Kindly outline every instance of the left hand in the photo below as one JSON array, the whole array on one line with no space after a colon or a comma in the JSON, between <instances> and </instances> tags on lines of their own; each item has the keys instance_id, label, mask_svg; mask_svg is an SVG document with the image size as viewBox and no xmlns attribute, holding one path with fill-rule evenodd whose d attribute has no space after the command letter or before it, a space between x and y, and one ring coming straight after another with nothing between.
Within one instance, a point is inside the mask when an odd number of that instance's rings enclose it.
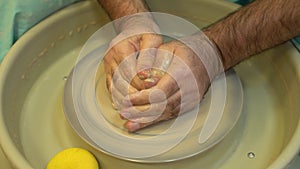
<instances>
[{"instance_id":1,"label":"left hand","mask_svg":"<svg viewBox=\"0 0 300 169\"><path fill-rule=\"evenodd\" d=\"M153 20L150 14L146 13L144 14L137 14L119 19L114 23L116 28L120 33L113 39L107 52L104 58L104 63L106 75L106 84L116 106L115 108L120 109L122 99L128 94L151 87L154 83L146 82L142 80L149 78L149 68L151 68L156 54L156 48L160 46L163 42L162 38L159 34L159 28Z\"/></svg>"},{"instance_id":2,"label":"left hand","mask_svg":"<svg viewBox=\"0 0 300 169\"><path fill-rule=\"evenodd\" d=\"M106 78L107 87L109 91L113 96L115 102L119 102L123 97L130 93L145 89L153 84L146 83L137 75L142 74L144 78L148 78L147 71L148 73L147 67L151 67L153 63L151 63L154 58L155 53L146 52L151 49L147 48L156 48L162 43L162 39L160 35L152 34L144 34L140 35L136 35L123 40L112 47L107 53L104 59L104 62L106 74ZM136 54L139 54L138 58L137 58Z\"/></svg>"}]
</instances>

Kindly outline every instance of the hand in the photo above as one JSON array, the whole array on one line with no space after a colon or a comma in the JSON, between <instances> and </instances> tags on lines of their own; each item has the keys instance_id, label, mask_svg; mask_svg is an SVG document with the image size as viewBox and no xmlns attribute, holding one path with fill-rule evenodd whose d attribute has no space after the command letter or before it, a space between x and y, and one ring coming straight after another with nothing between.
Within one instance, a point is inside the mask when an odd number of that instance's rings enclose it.
<instances>
[{"instance_id":1,"label":"hand","mask_svg":"<svg viewBox=\"0 0 300 169\"><path fill-rule=\"evenodd\" d=\"M144 34L142 35L137 35L126 39L113 46L106 55L104 59L104 62L106 74L106 79L107 87L112 95L114 104L117 109L120 109L121 105L121 100L127 95L134 92L153 86L155 82L151 83L143 80L146 79L150 76L148 68L152 66L154 58L155 53L154 49L147 49L150 48L156 48L162 43L162 39L159 35L153 34ZM136 76L138 72L140 76ZM138 60L136 55L138 54Z\"/></svg>"},{"instance_id":2,"label":"hand","mask_svg":"<svg viewBox=\"0 0 300 169\"><path fill-rule=\"evenodd\" d=\"M121 101L127 94L141 90L153 85L151 83L143 81L150 76L149 69L151 68L155 58L156 52L155 48L159 47L162 43L162 37L156 33L158 32L158 27L151 18L150 19L148 14L138 14L116 21L115 25L120 32L118 36L112 40L110 47L104 58L104 63L106 75L106 81L107 87L113 98L113 102L117 102L115 107L119 108Z\"/></svg>"},{"instance_id":3,"label":"hand","mask_svg":"<svg viewBox=\"0 0 300 169\"><path fill-rule=\"evenodd\" d=\"M122 116L128 119L128 121L125 125L129 132L133 132L147 126L157 123L161 121L170 119L175 117L194 108L200 101L210 85L210 79L202 60L188 47L184 44L178 41L172 41L162 45L158 49L156 59L154 64L154 68L166 72L157 83L157 85L149 89L138 91L131 94L124 99L123 102L127 107L120 112ZM209 68L209 72L215 68ZM219 69L215 69L216 72ZM199 41L204 41L200 39Z\"/></svg>"}]
</instances>

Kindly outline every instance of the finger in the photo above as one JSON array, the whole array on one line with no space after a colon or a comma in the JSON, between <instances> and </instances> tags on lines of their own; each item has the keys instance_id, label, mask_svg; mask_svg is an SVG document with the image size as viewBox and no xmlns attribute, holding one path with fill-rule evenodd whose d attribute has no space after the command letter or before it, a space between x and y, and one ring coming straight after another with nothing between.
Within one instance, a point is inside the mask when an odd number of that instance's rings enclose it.
<instances>
[{"instance_id":1,"label":"finger","mask_svg":"<svg viewBox=\"0 0 300 169\"><path fill-rule=\"evenodd\" d=\"M151 76L151 77L144 80L144 85L146 89L148 89L155 86L161 78L162 77L164 73L159 74L155 72L157 72L157 71L153 69L152 68L150 72Z\"/></svg>"},{"instance_id":2,"label":"finger","mask_svg":"<svg viewBox=\"0 0 300 169\"><path fill-rule=\"evenodd\" d=\"M153 68L160 70L164 72L166 72L173 59L174 55L174 50L172 46L168 46L168 44L164 44L166 45L162 45L158 48L157 53L154 64L153 63Z\"/></svg>"},{"instance_id":3,"label":"finger","mask_svg":"<svg viewBox=\"0 0 300 169\"><path fill-rule=\"evenodd\" d=\"M124 106L122 105L122 101L124 97L124 96L120 91L116 89L115 83L112 81L111 89L112 89L111 95L112 99L112 103L115 109L119 110L124 109Z\"/></svg>"},{"instance_id":4,"label":"finger","mask_svg":"<svg viewBox=\"0 0 300 169\"><path fill-rule=\"evenodd\" d=\"M105 71L106 73L111 75L112 77L114 73L118 67L119 64L117 62L113 56L114 54L110 52L108 52L106 56L104 58L104 65Z\"/></svg>"},{"instance_id":5,"label":"finger","mask_svg":"<svg viewBox=\"0 0 300 169\"><path fill-rule=\"evenodd\" d=\"M129 132L136 132L136 131L146 127L150 126L154 124L156 124L162 121L168 120L177 116L170 116L169 114L167 115L168 114L163 114L163 115L152 121L145 123L141 123L134 121L127 121L125 124L125 129L126 127ZM177 112L180 110L176 109L173 111L168 113L173 114L178 114Z\"/></svg>"},{"instance_id":6,"label":"finger","mask_svg":"<svg viewBox=\"0 0 300 169\"><path fill-rule=\"evenodd\" d=\"M174 56L173 53L174 49L173 46L165 45L161 45L158 49L154 64L153 63L153 68L151 71L151 78L146 79L145 82L145 86L146 88L150 88L156 85L158 82L163 76L167 70ZM144 98L138 102L140 102L140 104L144 104L148 102L144 99L146 99L149 97L149 93L145 92L144 95L145 96L141 96L136 99L135 99L136 95L131 99L135 100L137 100L140 98ZM160 85L165 87L169 86L173 86L174 85L170 85L175 81L165 81L170 83L168 84L161 83ZM169 76L167 77L164 78L166 79L170 78ZM128 104L129 101L130 100L126 100ZM135 104L136 102L132 103Z\"/></svg>"},{"instance_id":7,"label":"finger","mask_svg":"<svg viewBox=\"0 0 300 169\"><path fill-rule=\"evenodd\" d=\"M145 82L142 80L136 75L135 75L131 81L130 84L136 88L137 90L141 90L146 89Z\"/></svg>"},{"instance_id":8,"label":"finger","mask_svg":"<svg viewBox=\"0 0 300 169\"><path fill-rule=\"evenodd\" d=\"M156 53L156 49L149 47L150 48L145 48L140 50L137 60L137 64L136 69L137 69L136 71L139 78L143 80L151 77L151 71L150 71L154 62Z\"/></svg>"},{"instance_id":9,"label":"finger","mask_svg":"<svg viewBox=\"0 0 300 169\"><path fill-rule=\"evenodd\" d=\"M111 96L112 90L112 78L110 74L107 74L106 77L106 86Z\"/></svg>"},{"instance_id":10,"label":"finger","mask_svg":"<svg viewBox=\"0 0 300 169\"><path fill-rule=\"evenodd\" d=\"M122 77L118 71L117 66L118 66L115 60L111 59L112 60L109 60L110 56L110 54L107 54L105 59L104 62L104 66L106 74L106 86L110 94L110 98L112 102L114 109L121 109L121 107L120 106L124 97L124 95L118 91L116 87L119 87L115 85L114 85L117 77L119 77L118 80L122 79ZM125 81L124 79L123 81ZM116 71L118 72L115 72Z\"/></svg>"},{"instance_id":11,"label":"finger","mask_svg":"<svg viewBox=\"0 0 300 169\"><path fill-rule=\"evenodd\" d=\"M136 62L136 54L132 54L124 59L119 65L118 70L124 79L129 83L135 88L139 90L145 89L144 83L141 79L140 80L136 74L136 66L135 68Z\"/></svg>"},{"instance_id":12,"label":"finger","mask_svg":"<svg viewBox=\"0 0 300 169\"><path fill-rule=\"evenodd\" d=\"M170 63L172 62L173 54L167 50L164 50L162 49L164 45L161 45L157 51L155 60L153 64L153 66L150 72L151 74L151 78L148 79L151 79L151 83L145 84L145 86L149 88L155 86L161 78L162 78L166 71ZM148 80L147 78L146 80Z\"/></svg>"},{"instance_id":13,"label":"finger","mask_svg":"<svg viewBox=\"0 0 300 169\"><path fill-rule=\"evenodd\" d=\"M150 78L144 79L144 84L146 89L148 89L155 86L161 78L162 78L165 73L165 72L162 71L154 68L153 67L150 71Z\"/></svg>"},{"instance_id":14,"label":"finger","mask_svg":"<svg viewBox=\"0 0 300 169\"><path fill-rule=\"evenodd\" d=\"M182 108L182 111L187 111L187 108L194 105L198 104L200 101L200 99L196 99L194 96L194 91L190 91L189 93L185 93L183 97L181 91L177 91L177 92L167 99L167 101L159 102L160 103L155 103L139 106L132 106L123 108L120 113L128 119L131 120L138 118L145 117L155 116L159 116L163 113L167 113L172 111L179 106L181 110Z\"/></svg>"},{"instance_id":15,"label":"finger","mask_svg":"<svg viewBox=\"0 0 300 169\"><path fill-rule=\"evenodd\" d=\"M150 34L145 34L141 37L140 46L140 52L138 56L138 60L136 68L139 76L139 78L143 79L150 78L150 71L149 71L152 67L155 60L156 52L156 48L157 48L162 44L163 40L161 36L160 35Z\"/></svg>"},{"instance_id":16,"label":"finger","mask_svg":"<svg viewBox=\"0 0 300 169\"><path fill-rule=\"evenodd\" d=\"M117 64L115 61L116 60L110 59L109 60L110 56L108 55L106 55L104 59L104 68L106 75L106 86L110 94L111 92L112 77L114 73L114 72L116 69L118 65Z\"/></svg>"},{"instance_id":17,"label":"finger","mask_svg":"<svg viewBox=\"0 0 300 169\"><path fill-rule=\"evenodd\" d=\"M137 121L139 120L134 120L132 121L130 120L125 123L125 129L126 127L129 132L135 132L146 127L156 124L163 121L169 120L178 116L178 115L182 115L184 113L189 111L193 109L197 104L193 103L186 103L182 105L178 105L176 108L171 111L163 113L161 116L152 121L145 123L141 123Z\"/></svg>"},{"instance_id":18,"label":"finger","mask_svg":"<svg viewBox=\"0 0 300 169\"><path fill-rule=\"evenodd\" d=\"M138 46L135 44L138 43L138 38L134 37L130 37L126 39L125 39L120 42L113 45L108 52L112 54L112 59L113 57L117 64L119 64L126 58L131 55L135 54L138 49Z\"/></svg>"},{"instance_id":19,"label":"finger","mask_svg":"<svg viewBox=\"0 0 300 169\"><path fill-rule=\"evenodd\" d=\"M166 107L166 103L154 103L156 104L146 105L130 107L126 108L121 110L121 115L129 120L133 120L138 118L145 117L160 116L164 111Z\"/></svg>"},{"instance_id":20,"label":"finger","mask_svg":"<svg viewBox=\"0 0 300 169\"><path fill-rule=\"evenodd\" d=\"M150 88L156 85L158 82L163 76L168 68L170 63L172 62L173 54L173 53L168 50L174 50L172 49L168 49L170 48L165 45L161 45L157 51L156 57L154 62L153 67L150 72L148 71L147 70L148 74L147 76L145 74L145 77L148 77L148 78L144 80L146 89L147 88ZM144 70L143 72L139 72L141 73L145 72ZM149 72L150 74L150 79L149 76ZM141 75L138 76L141 77Z\"/></svg>"},{"instance_id":21,"label":"finger","mask_svg":"<svg viewBox=\"0 0 300 169\"><path fill-rule=\"evenodd\" d=\"M165 74L157 84L155 87L137 92L129 95L124 98L123 103L126 106L135 105L139 105L150 104L150 95L152 103L163 101L164 99L169 97L178 90L178 86L176 82L169 74Z\"/></svg>"},{"instance_id":22,"label":"finger","mask_svg":"<svg viewBox=\"0 0 300 169\"><path fill-rule=\"evenodd\" d=\"M121 76L119 71L115 72L115 73L113 77L114 78L113 80L115 89L114 87L114 89L119 91L123 96L123 97L129 94L137 92L138 90L135 88L130 84Z\"/></svg>"},{"instance_id":23,"label":"finger","mask_svg":"<svg viewBox=\"0 0 300 169\"><path fill-rule=\"evenodd\" d=\"M139 90L141 90L145 88L142 80L137 77L136 76L136 57L139 46L135 45L139 43L138 39L140 39L136 36L133 36L113 45L107 54L111 57L108 58L115 60L116 64L119 65L118 69L120 69L120 71L123 77L127 82L132 84L133 86Z\"/></svg>"},{"instance_id":24,"label":"finger","mask_svg":"<svg viewBox=\"0 0 300 169\"><path fill-rule=\"evenodd\" d=\"M126 113L130 112L130 114L125 115L130 122L127 123L127 127L129 128L129 131L134 131L140 128L142 128L160 121L163 120L167 120L174 117L191 110L192 109L197 105L198 105L200 101L203 98L197 97L195 97L195 92L194 90L190 90L184 94L180 91L178 91L170 97L168 98L168 102L161 116L158 115L160 115L162 111L162 107L160 106L155 106L161 104L159 103L155 103L151 105L136 106L123 109L122 109L121 113L125 112ZM154 109L150 107L153 105Z\"/></svg>"},{"instance_id":25,"label":"finger","mask_svg":"<svg viewBox=\"0 0 300 169\"><path fill-rule=\"evenodd\" d=\"M178 91L176 93L166 100L165 100L161 102L144 105L138 106L133 106L122 109L120 113L125 117L130 120L134 121L133 119L144 117L157 116L157 117L162 115L162 113L169 112L171 111L181 103L181 93L182 92Z\"/></svg>"}]
</instances>

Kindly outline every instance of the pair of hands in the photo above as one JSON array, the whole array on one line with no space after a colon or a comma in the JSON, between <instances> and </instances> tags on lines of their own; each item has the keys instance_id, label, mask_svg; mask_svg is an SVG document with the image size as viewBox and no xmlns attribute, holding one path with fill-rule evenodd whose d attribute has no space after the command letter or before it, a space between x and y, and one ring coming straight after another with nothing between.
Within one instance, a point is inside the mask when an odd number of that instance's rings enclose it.
<instances>
[{"instance_id":1,"label":"pair of hands","mask_svg":"<svg viewBox=\"0 0 300 169\"><path fill-rule=\"evenodd\" d=\"M127 120L125 126L129 132L133 132L150 125L173 118L194 108L201 100L210 85L210 79L204 65L199 57L188 47L182 42L174 40L167 43L163 43L163 38L158 34L152 32L131 36L116 42L113 41L104 59L107 87L112 96L113 103L120 113L120 117Z\"/></svg>"}]
</instances>

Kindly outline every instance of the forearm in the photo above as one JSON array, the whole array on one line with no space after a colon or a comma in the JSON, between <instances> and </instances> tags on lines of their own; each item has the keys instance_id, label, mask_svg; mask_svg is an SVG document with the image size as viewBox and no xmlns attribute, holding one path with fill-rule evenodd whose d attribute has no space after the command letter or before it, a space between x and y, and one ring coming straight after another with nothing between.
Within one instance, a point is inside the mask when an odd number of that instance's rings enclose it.
<instances>
[{"instance_id":1,"label":"forearm","mask_svg":"<svg viewBox=\"0 0 300 169\"><path fill-rule=\"evenodd\" d=\"M246 58L252 55L284 42L292 38L300 33L300 0L257 0L252 3L244 7L220 21L210 26L203 31L217 46L220 52L224 68L227 69L235 65Z\"/></svg>"},{"instance_id":2,"label":"forearm","mask_svg":"<svg viewBox=\"0 0 300 169\"><path fill-rule=\"evenodd\" d=\"M144 1L142 0L98 0L103 7L106 11L112 20L118 19L118 18L129 15L141 12L149 12L148 7Z\"/></svg>"}]
</instances>

